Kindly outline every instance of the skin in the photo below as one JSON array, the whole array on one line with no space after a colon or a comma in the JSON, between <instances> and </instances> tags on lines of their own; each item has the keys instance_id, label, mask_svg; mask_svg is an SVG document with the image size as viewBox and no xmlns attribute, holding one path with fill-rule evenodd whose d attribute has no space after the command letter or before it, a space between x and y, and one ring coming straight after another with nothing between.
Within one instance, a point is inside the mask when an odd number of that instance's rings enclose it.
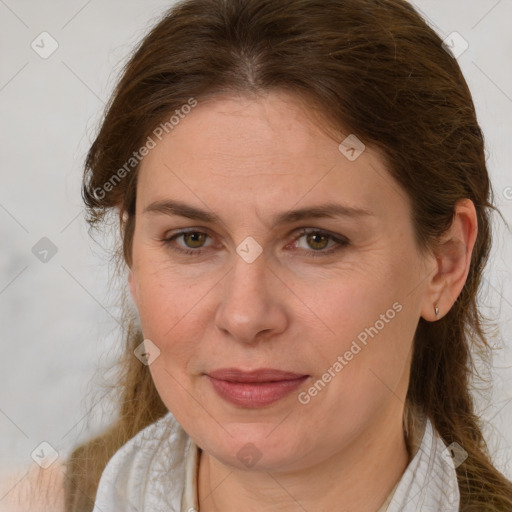
<instances>
[{"instance_id":1,"label":"skin","mask_svg":"<svg viewBox=\"0 0 512 512\"><path fill-rule=\"evenodd\" d=\"M138 183L132 267L129 276L130 290L139 312L144 336L160 349L160 354L149 367L157 389L165 404L201 449L198 488L201 511L287 511L298 510L377 511L409 464L402 425L403 410L409 379L413 335L420 317L435 322L434 304L438 304L441 318L450 309L465 283L476 234L476 213L471 200L459 201L453 223L435 253L421 253L415 243L409 198L387 172L383 157L370 146L352 162L337 147L349 132L332 138L298 97L276 91L260 96L218 96L200 102L142 161ZM230 404L216 394L204 373L227 366L248 370L267 367L311 375L299 390L272 404L255 410ZM402 308L307 405L299 402L297 393L308 390L348 349L360 333L377 322L397 302ZM271 219L276 213L329 202L370 210L373 214L356 217L312 218L272 227ZM175 199L218 215L222 221L212 223L144 210L155 201ZM235 249L250 235L264 251L250 264ZM256 465L248 468L236 454L249 442L262 454ZM349 242L344 247L331 240L301 235L299 228L317 228ZM187 227L208 235L201 239L179 236L166 245L162 240ZM173 248L203 252L198 256L178 253ZM339 250L331 254L321 255L337 245Z\"/></svg>"}]
</instances>

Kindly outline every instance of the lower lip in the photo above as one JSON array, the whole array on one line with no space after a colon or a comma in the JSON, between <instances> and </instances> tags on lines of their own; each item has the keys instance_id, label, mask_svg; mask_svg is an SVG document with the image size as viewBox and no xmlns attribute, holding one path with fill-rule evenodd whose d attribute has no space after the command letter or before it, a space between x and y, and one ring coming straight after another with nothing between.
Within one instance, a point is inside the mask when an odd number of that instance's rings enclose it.
<instances>
[{"instance_id":1,"label":"lower lip","mask_svg":"<svg viewBox=\"0 0 512 512\"><path fill-rule=\"evenodd\" d=\"M213 387L219 396L232 403L243 407L252 408L262 407L270 404L286 396L298 388L309 376L304 376L296 379L271 382L255 383L251 383L231 382L217 379L207 376Z\"/></svg>"}]
</instances>

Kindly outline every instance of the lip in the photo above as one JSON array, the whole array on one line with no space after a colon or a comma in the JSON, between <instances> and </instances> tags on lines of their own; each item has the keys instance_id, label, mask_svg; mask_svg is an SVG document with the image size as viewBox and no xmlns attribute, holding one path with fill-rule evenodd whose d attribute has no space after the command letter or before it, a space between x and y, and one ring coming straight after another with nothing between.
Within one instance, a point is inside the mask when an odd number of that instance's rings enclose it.
<instances>
[{"instance_id":1,"label":"lip","mask_svg":"<svg viewBox=\"0 0 512 512\"><path fill-rule=\"evenodd\" d=\"M245 371L234 368L226 368L209 372L207 376L213 388L220 397L236 405L248 408L255 408L269 405L285 397L299 387L309 376L302 374L274 369L265 368L249 371Z\"/></svg>"}]
</instances>

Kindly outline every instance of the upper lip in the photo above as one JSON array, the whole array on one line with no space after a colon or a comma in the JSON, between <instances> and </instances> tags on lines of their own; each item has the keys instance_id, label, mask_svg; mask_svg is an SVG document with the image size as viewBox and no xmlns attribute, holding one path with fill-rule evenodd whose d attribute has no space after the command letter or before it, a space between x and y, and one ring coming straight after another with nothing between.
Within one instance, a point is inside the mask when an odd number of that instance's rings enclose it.
<instances>
[{"instance_id":1,"label":"upper lip","mask_svg":"<svg viewBox=\"0 0 512 512\"><path fill-rule=\"evenodd\" d=\"M245 371L235 368L224 368L208 372L209 376L216 379L232 382L266 382L291 380L307 376L304 374L300 374L292 372L268 368L262 368L249 371Z\"/></svg>"}]
</instances>

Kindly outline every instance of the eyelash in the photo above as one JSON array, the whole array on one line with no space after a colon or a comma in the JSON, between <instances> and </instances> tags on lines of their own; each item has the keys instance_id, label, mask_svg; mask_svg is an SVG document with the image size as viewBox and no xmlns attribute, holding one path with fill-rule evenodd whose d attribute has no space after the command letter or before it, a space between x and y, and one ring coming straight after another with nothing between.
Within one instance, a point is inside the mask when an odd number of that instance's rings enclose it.
<instances>
[{"instance_id":1,"label":"eyelash","mask_svg":"<svg viewBox=\"0 0 512 512\"><path fill-rule=\"evenodd\" d=\"M312 228L303 228L293 242L297 242L303 236L311 234L316 234L326 237L330 240L336 242L338 245L328 250L317 250L305 251L310 252L310 257L318 257L330 255L340 250L349 244L348 240L344 238L339 238L323 230ZM199 256L203 254L204 250L200 249L192 250L194 249L183 249L172 245L172 243L175 239L188 233L201 234L209 235L204 232L191 229L187 230L181 230L169 237L162 239L161 242L166 246L177 252L192 256Z\"/></svg>"}]
</instances>

